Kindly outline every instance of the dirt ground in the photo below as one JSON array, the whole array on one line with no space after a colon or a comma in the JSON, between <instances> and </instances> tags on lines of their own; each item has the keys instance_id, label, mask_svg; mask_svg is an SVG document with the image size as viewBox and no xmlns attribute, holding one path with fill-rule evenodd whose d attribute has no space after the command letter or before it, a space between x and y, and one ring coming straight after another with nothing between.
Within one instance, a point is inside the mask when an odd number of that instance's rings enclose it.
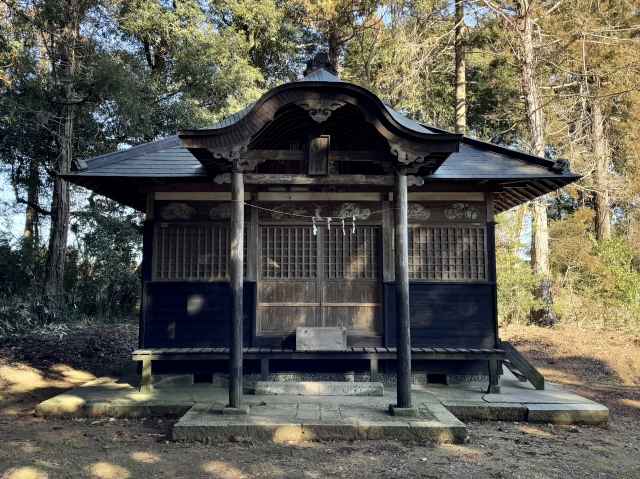
<instances>
[{"instance_id":1,"label":"dirt ground","mask_svg":"<svg viewBox=\"0 0 640 479\"><path fill-rule=\"evenodd\" d=\"M37 402L93 377L92 372L78 370L78 360L73 366L52 363L52 358L18 362L7 349L0 348L0 478L220 478L414 478L640 478L640 342L637 338L608 333L560 329L552 331L538 328L521 327L502 330L503 338L513 341L544 373L549 380L563 383L576 392L607 404L612 411L609 427L566 427L503 422L469 423L470 441L463 445L442 445L394 442L340 442L281 444L249 442L232 442L211 446L175 443L168 440L171 420L123 420L105 419L47 420L33 416L33 408Z\"/></svg>"}]
</instances>

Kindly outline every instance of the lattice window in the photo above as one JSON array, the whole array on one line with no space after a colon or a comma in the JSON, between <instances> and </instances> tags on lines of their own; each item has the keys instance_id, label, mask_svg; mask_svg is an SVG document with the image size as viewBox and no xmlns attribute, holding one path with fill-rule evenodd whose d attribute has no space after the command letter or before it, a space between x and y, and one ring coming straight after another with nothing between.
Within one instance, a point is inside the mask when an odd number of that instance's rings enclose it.
<instances>
[{"instance_id":1,"label":"lattice window","mask_svg":"<svg viewBox=\"0 0 640 479\"><path fill-rule=\"evenodd\" d=\"M317 237L313 235L312 227L307 226L261 226L261 243L262 279L312 279L316 277L317 271Z\"/></svg>"},{"instance_id":2,"label":"lattice window","mask_svg":"<svg viewBox=\"0 0 640 479\"><path fill-rule=\"evenodd\" d=\"M155 280L198 281L207 281L224 280L228 278L229 266L229 229L227 225L218 223L196 224L185 224L161 223L156 229L154 241L154 259L153 276Z\"/></svg>"},{"instance_id":3,"label":"lattice window","mask_svg":"<svg viewBox=\"0 0 640 479\"><path fill-rule=\"evenodd\" d=\"M432 226L409 226L409 273L410 279L440 281L474 281L486 279L485 242L485 230L483 226L462 225Z\"/></svg>"},{"instance_id":4,"label":"lattice window","mask_svg":"<svg viewBox=\"0 0 640 479\"><path fill-rule=\"evenodd\" d=\"M349 227L344 233L341 227L338 225L326 231L327 237L325 244L325 271L328 279L377 279L377 259L376 236L378 232L378 227L372 226L357 226L354 234Z\"/></svg>"}]
</instances>

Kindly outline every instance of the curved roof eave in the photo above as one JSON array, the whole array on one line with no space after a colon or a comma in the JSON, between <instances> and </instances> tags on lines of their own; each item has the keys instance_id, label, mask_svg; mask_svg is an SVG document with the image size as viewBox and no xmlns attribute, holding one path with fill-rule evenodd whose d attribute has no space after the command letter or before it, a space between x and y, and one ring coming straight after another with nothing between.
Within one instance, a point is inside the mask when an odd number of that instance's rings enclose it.
<instances>
[{"instance_id":1,"label":"curved roof eave","mask_svg":"<svg viewBox=\"0 0 640 479\"><path fill-rule=\"evenodd\" d=\"M265 93L259 100L210 127L201 129L189 129L181 130L177 135L182 138L205 136L222 136L230 133L244 123L250 123L264 105L271 99L278 95L291 91L303 89L312 90L316 92L330 89L337 90L344 94L362 98L370 102L375 106L380 117L385 120L386 126L390 126L395 133L416 140L443 141L460 140L461 135L437 130L420 124L396 111L386 104L372 92L358 85L341 80L325 70L321 70L320 74L316 71L301 80L287 83L274 88Z\"/></svg>"}]
</instances>

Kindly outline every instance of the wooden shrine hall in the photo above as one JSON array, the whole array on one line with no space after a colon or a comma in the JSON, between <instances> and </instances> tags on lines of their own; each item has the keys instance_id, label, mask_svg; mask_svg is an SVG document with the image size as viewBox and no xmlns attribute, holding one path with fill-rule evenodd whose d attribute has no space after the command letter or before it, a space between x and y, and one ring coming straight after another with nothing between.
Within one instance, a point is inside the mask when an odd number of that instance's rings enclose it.
<instances>
[{"instance_id":1,"label":"wooden shrine hall","mask_svg":"<svg viewBox=\"0 0 640 479\"><path fill-rule=\"evenodd\" d=\"M134 359L142 362L143 386L150 386L153 373L188 373L201 380L218 370L228 372L230 408L242 406L243 379L254 372L265 378L276 371L318 373L364 370L371 378L388 373L397 379L397 408L411 408L411 380L419 373L432 380L488 377L491 391L497 389L501 362L510 355L498 337L496 294L495 215L560 188L577 179L564 161L556 162L420 124L392 109L366 88L340 80L323 54L310 61L303 79L270 89L255 103L208 128L179 131L177 135L76 163L66 179L145 213L142 272L143 282L139 342Z\"/></svg>"}]
</instances>

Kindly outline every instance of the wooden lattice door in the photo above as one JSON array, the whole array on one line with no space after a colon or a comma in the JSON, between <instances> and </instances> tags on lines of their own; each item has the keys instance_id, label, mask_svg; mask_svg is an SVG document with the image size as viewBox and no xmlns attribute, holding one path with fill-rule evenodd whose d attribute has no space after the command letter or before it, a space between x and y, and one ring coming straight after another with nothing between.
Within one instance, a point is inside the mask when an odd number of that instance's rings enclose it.
<instances>
[{"instance_id":1,"label":"wooden lattice door","mask_svg":"<svg viewBox=\"0 0 640 479\"><path fill-rule=\"evenodd\" d=\"M380 336L382 329L381 288L379 276L379 241L379 228L375 226L360 226L355 228L355 233L348 231L344 235L341 228L326 229L321 236L323 243L323 274L320 282L322 323L326 326L339 326L346 327L352 335L367 336Z\"/></svg>"},{"instance_id":2,"label":"wooden lattice door","mask_svg":"<svg viewBox=\"0 0 640 479\"><path fill-rule=\"evenodd\" d=\"M380 336L382 331L381 287L379 276L379 228L375 226L357 226L354 233L349 230L344 233L340 227L330 229L320 228L315 236L311 226L293 225L262 225L260 229L260 271L258 285L257 334L265 336L280 336L292 334L298 326L345 326L351 335L362 336Z\"/></svg>"}]
</instances>

